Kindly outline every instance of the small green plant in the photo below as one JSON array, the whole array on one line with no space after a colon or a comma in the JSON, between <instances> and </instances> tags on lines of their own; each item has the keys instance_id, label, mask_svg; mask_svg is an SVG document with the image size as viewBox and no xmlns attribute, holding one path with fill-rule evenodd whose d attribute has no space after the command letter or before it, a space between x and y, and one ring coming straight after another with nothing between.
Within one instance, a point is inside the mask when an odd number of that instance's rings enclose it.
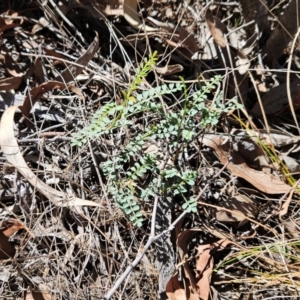
<instances>
[{"instance_id":1,"label":"small green plant","mask_svg":"<svg viewBox=\"0 0 300 300\"><path fill-rule=\"evenodd\" d=\"M139 117L147 121L141 130L135 129L134 137L124 146L117 149L113 157L104 162L103 171L107 179L108 192L114 200L134 225L141 226L143 221L143 214L140 203L148 203L157 195L168 195L173 196L178 195L184 201L182 208L188 212L197 212L197 205L191 194L191 188L197 180L197 173L188 163L183 169L177 165L178 157L182 157L189 149L192 142L208 128L217 124L220 114L241 106L234 100L222 104L222 93L217 93L210 107L206 103L207 95L215 90L222 77L215 77L199 89L189 94L183 79L178 83L155 87L139 92L140 86L157 61L155 52L151 57L145 60L136 71L136 76L127 91L122 92L124 102L120 105L114 102L108 103L95 113L89 125L75 135L72 141L72 145L82 146L87 140L108 134L117 137L117 132L123 128L135 125L135 119ZM179 92L183 95L182 103L166 114L160 101L155 100L159 97L172 95ZM149 144L159 145L150 153L145 150ZM158 187L158 177L161 177L161 183Z\"/></svg>"}]
</instances>

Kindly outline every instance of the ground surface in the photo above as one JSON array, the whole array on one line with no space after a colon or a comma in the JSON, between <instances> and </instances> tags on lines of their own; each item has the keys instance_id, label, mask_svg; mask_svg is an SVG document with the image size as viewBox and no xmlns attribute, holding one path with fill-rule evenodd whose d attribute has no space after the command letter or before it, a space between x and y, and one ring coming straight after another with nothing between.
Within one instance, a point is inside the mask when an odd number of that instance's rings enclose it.
<instances>
[{"instance_id":1,"label":"ground surface","mask_svg":"<svg viewBox=\"0 0 300 300\"><path fill-rule=\"evenodd\" d=\"M214 3L206 1L132 1L56 1L2 1L0 5L0 104L1 118L0 135L1 157L0 206L0 294L2 299L160 299L182 300L189 299L300 299L299 252L299 114L299 69L298 20L300 5L297 1L223 1Z\"/></svg>"}]
</instances>

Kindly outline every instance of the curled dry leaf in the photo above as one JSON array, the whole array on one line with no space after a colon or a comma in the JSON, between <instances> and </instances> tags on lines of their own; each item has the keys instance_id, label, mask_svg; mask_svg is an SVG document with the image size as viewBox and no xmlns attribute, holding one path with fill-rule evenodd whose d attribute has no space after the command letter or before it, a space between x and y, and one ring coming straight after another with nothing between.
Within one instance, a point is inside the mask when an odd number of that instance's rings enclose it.
<instances>
[{"instance_id":1,"label":"curled dry leaf","mask_svg":"<svg viewBox=\"0 0 300 300\"><path fill-rule=\"evenodd\" d=\"M272 194L276 194L285 193L291 190L291 187L280 180L274 176L270 174L250 168L246 163L245 159L237 152L228 153L230 149L229 144L225 137L217 136L218 135L206 134L200 141L205 145L209 147L214 149L218 155L220 160L223 165L227 164L227 168L231 171L233 175L240 177L244 179L261 191L267 193ZM228 163L229 154L232 156L232 160Z\"/></svg>"},{"instance_id":2,"label":"curled dry leaf","mask_svg":"<svg viewBox=\"0 0 300 300\"><path fill-rule=\"evenodd\" d=\"M183 66L179 64L174 64L176 65L167 65L163 67L154 67L155 71L159 74L167 75L171 75L182 72L184 68L183 67Z\"/></svg>"},{"instance_id":3,"label":"curled dry leaf","mask_svg":"<svg viewBox=\"0 0 300 300\"><path fill-rule=\"evenodd\" d=\"M16 106L9 107L3 114L0 125L0 145L4 154L9 162L34 186L47 198L55 205L64 207L67 206L83 205L92 206L100 206L96 203L91 201L81 199L56 190L52 188L39 179L31 170L26 163L22 155L18 144L14 134L14 116L17 109L20 108L25 116L29 117L29 113L32 106L42 94L54 88L63 88L64 84L57 82L47 82L32 90L31 93L32 98L28 95L24 101L24 105L20 107Z\"/></svg>"}]
</instances>

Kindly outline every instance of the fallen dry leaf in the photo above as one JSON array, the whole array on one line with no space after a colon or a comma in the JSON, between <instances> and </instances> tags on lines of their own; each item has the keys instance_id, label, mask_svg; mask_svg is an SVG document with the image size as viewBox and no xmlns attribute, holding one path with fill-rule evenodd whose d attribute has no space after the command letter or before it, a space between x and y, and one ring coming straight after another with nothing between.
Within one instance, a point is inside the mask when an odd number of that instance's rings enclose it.
<instances>
[{"instance_id":1,"label":"fallen dry leaf","mask_svg":"<svg viewBox=\"0 0 300 300\"><path fill-rule=\"evenodd\" d=\"M163 67L154 67L155 71L159 74L166 75L171 75L182 72L184 68L180 64L176 64L174 65L167 65Z\"/></svg>"},{"instance_id":2,"label":"fallen dry leaf","mask_svg":"<svg viewBox=\"0 0 300 300\"><path fill-rule=\"evenodd\" d=\"M237 195L229 199L218 204L218 208L209 208L214 214L215 218L220 222L239 222L238 227L239 227L247 223L249 218L255 219L258 213L258 210L255 204L256 203L246 196L241 194L242 195ZM222 207L226 208L228 210L222 210ZM232 212L228 212L229 209Z\"/></svg>"},{"instance_id":3,"label":"fallen dry leaf","mask_svg":"<svg viewBox=\"0 0 300 300\"><path fill-rule=\"evenodd\" d=\"M81 73L84 68L94 56L99 47L99 37L97 31L93 42L92 43L84 54L75 61L77 65L73 64L69 66L58 75L55 80L61 82L67 83L73 81L75 77Z\"/></svg>"},{"instance_id":4,"label":"fallen dry leaf","mask_svg":"<svg viewBox=\"0 0 300 300\"><path fill-rule=\"evenodd\" d=\"M54 300L55 298L48 292L49 288L48 287L47 289L45 284L39 284L37 289L31 290L32 291L25 294L24 300Z\"/></svg>"},{"instance_id":5,"label":"fallen dry leaf","mask_svg":"<svg viewBox=\"0 0 300 300\"><path fill-rule=\"evenodd\" d=\"M16 139L14 135L14 117L16 110L20 107L12 106L7 109L4 113L1 120L0 127L0 143L2 150L8 161L34 186L47 198L55 205L64 207L67 206L81 205L94 206L100 206L96 203L91 201L81 199L56 190L47 185L36 176L31 170L26 163L22 155Z\"/></svg>"},{"instance_id":6,"label":"fallen dry leaf","mask_svg":"<svg viewBox=\"0 0 300 300\"><path fill-rule=\"evenodd\" d=\"M213 16L211 10L209 9L206 10L205 18L213 38L216 44L223 48L225 48L227 44L225 37L224 39L224 34L227 33L227 29L226 25L222 23L219 19Z\"/></svg>"},{"instance_id":7,"label":"fallen dry leaf","mask_svg":"<svg viewBox=\"0 0 300 300\"><path fill-rule=\"evenodd\" d=\"M198 252L197 256L198 256L196 263L196 268L197 278L200 278L197 283L198 288L201 300L208 300L209 296L210 290L211 275L213 270L214 264L214 259L212 254L217 251L224 250L231 242L227 239L223 239L218 241L211 244L198 246L197 250Z\"/></svg>"},{"instance_id":8,"label":"fallen dry leaf","mask_svg":"<svg viewBox=\"0 0 300 300\"><path fill-rule=\"evenodd\" d=\"M287 92L287 86L286 82L285 82L263 94L261 98L262 105L265 112L267 115L277 114L285 110L290 110L289 106L289 102ZM300 80L298 79L291 82L290 87L291 97L293 101L293 105L295 110L300 107ZM262 114L259 101L254 106L251 111L255 116L261 116Z\"/></svg>"},{"instance_id":9,"label":"fallen dry leaf","mask_svg":"<svg viewBox=\"0 0 300 300\"><path fill-rule=\"evenodd\" d=\"M15 253L15 249L13 245L14 244L9 241L9 239L13 234L21 229L27 228L25 225L18 220L14 219L10 219L6 221L3 221L0 227L0 260L6 259L14 257Z\"/></svg>"},{"instance_id":10,"label":"fallen dry leaf","mask_svg":"<svg viewBox=\"0 0 300 300\"><path fill-rule=\"evenodd\" d=\"M221 22L217 17L213 16L211 11L207 8L205 18L210 31L216 45L220 46L223 49L216 47L219 62L222 67L226 68L230 65L234 70L234 77L231 71L229 75L228 86L228 91L226 97L228 98L232 98L238 95L242 103L245 103L248 89L248 79L247 72L250 66L250 62L246 55L242 52L228 44L226 40L225 35L228 31L226 25ZM245 110L243 110L246 116Z\"/></svg>"},{"instance_id":11,"label":"fallen dry leaf","mask_svg":"<svg viewBox=\"0 0 300 300\"><path fill-rule=\"evenodd\" d=\"M213 253L225 249L231 242L225 238L213 243L198 246L196 258L196 277L190 267L187 254L188 252L188 244L196 233L204 229L194 228L192 229L183 231L178 237L177 243L179 255L179 266L183 268L184 273L182 275L183 287L178 278L178 274L175 274L168 283L166 289L167 295L170 300L208 300L210 289L211 274L214 266L214 262Z\"/></svg>"},{"instance_id":12,"label":"fallen dry leaf","mask_svg":"<svg viewBox=\"0 0 300 300\"><path fill-rule=\"evenodd\" d=\"M8 30L21 25L23 22L24 21L23 18L21 18L17 20L13 20L5 17L6 16L18 17L18 13L10 10L7 11L1 14L0 19L0 35L4 33L4 31Z\"/></svg>"},{"instance_id":13,"label":"fallen dry leaf","mask_svg":"<svg viewBox=\"0 0 300 300\"><path fill-rule=\"evenodd\" d=\"M178 273L172 277L168 283L166 289L166 293L169 299L172 300L187 300L185 292L180 283L178 280Z\"/></svg>"},{"instance_id":14,"label":"fallen dry leaf","mask_svg":"<svg viewBox=\"0 0 300 300\"><path fill-rule=\"evenodd\" d=\"M141 20L137 11L138 5L138 4L137 0L124 0L123 8L124 12L124 17L129 24L134 28L137 30L142 30L148 32L154 32L159 30L158 28L154 28L150 26L144 24Z\"/></svg>"},{"instance_id":15,"label":"fallen dry leaf","mask_svg":"<svg viewBox=\"0 0 300 300\"><path fill-rule=\"evenodd\" d=\"M27 124L27 126L34 128L34 127L33 123L29 120L29 117L31 109L41 96L46 93L52 90L58 89L63 90L66 88L66 86L64 83L55 81L48 81L30 90L30 92L26 97L22 106L19 106L23 114L26 118L25 120ZM85 99L84 98L79 88L72 86L69 85L67 88L76 93L81 99Z\"/></svg>"},{"instance_id":16,"label":"fallen dry leaf","mask_svg":"<svg viewBox=\"0 0 300 300\"><path fill-rule=\"evenodd\" d=\"M22 77L10 77L6 78L0 79L0 90L2 90L6 91L18 89L19 87L22 82Z\"/></svg>"},{"instance_id":17,"label":"fallen dry leaf","mask_svg":"<svg viewBox=\"0 0 300 300\"><path fill-rule=\"evenodd\" d=\"M229 153L229 143L224 135L224 137L208 134L199 140L204 144L209 147L214 149L217 153L222 164L227 164L227 168L231 171L233 175L243 178L254 186L261 191L270 194L276 194L285 193L291 190L291 187L280 180L274 176L270 174L250 168L246 163L244 158L237 152L233 151ZM228 163L229 154L230 155L232 156L232 160Z\"/></svg>"}]
</instances>

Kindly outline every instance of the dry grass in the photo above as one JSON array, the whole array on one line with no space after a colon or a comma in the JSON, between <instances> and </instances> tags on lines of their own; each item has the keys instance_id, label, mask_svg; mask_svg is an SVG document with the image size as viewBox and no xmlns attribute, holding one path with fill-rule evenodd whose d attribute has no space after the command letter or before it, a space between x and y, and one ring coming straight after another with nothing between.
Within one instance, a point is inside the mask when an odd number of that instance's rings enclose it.
<instances>
[{"instance_id":1,"label":"dry grass","mask_svg":"<svg viewBox=\"0 0 300 300\"><path fill-rule=\"evenodd\" d=\"M265 94L262 90L285 84L288 77L290 81L297 80L299 70L296 57L289 63L289 54L283 53L277 60L283 64L276 69L272 64L266 65L260 72L256 72L263 44L271 35L270 29L276 22L272 19L261 32L263 36L247 56L250 65L242 77L229 62L235 63L235 52L220 55L211 38L203 42L210 34L204 18L205 1L192 1L186 8L181 1L149 4L146 0L140 3L154 18L187 27L206 52L209 43L213 53L203 55L200 62L187 57L187 44L179 53L175 50L181 45L165 33L131 36L137 32L119 15L100 19L91 14L90 7L70 7L63 19L49 1L45 5L37 1L3 1L0 5L1 15L11 8L19 14L5 18L19 24L1 34L0 83L1 114L12 104L9 99L22 101L29 91L45 82L61 79L60 75L65 68L71 68L95 39L95 30L99 33L100 49L86 65L80 75L62 89L42 94L34 111L30 114L31 128L19 112L15 117L15 132L22 154L28 165L38 178L57 190L98 203L100 207L59 207L30 184L8 161L1 151L1 177L0 220L16 219L26 225L27 230L21 230L9 237L16 250L16 254L0 263L0 299L33 299L64 299L101 299L122 275L138 254L143 251L151 232L151 223L154 201L140 202L145 220L141 228L135 228L106 191L108 183L103 172L103 162L119 154L128 142L155 117L150 114L138 115L132 128L124 128L90 141L82 147L70 147L72 135L86 126L96 111L108 102L122 102L122 92L128 88L134 75L134 70L151 51L158 50L160 66L180 64L184 67L182 73L169 75L155 72L147 77L140 88L145 89L168 82L179 82L178 74L185 78L189 94L194 93L203 82L217 73L223 76L224 99L239 94L246 105L235 120L230 114L221 117L218 125L210 129L210 133L228 137L232 147L227 154L234 160L234 147L242 147L235 139L243 130L278 130L276 134L288 132L283 142L293 138L291 144L278 147L259 136L260 141L274 154L275 162L267 159L269 165L256 167L256 158L246 161L250 167L275 176L284 182L295 184L299 178L299 168L285 174L275 165L280 163L280 155L285 154L298 162L298 129L294 122L300 119L297 110L292 113L288 108L299 98L286 94L287 102L274 104L282 109L270 114L265 106L265 116L253 115L252 108ZM225 250L213 254L215 261L211 284L211 299L299 299L300 291L299 250L299 198L298 187L283 197L258 190L243 178L235 176L224 167L215 151L197 141L192 143L189 149L178 161L178 168L192 166L198 173L197 183L189 192L195 197L201 193L197 214L188 214L177 225L168 238L177 257L176 238L181 233L192 228L201 228L187 243L187 256L192 273L197 277L195 248L201 244L211 244L223 237L232 242ZM158 288L161 274L157 267L159 259L156 251L159 244L168 254L164 239L159 239L149 247L142 259L113 295L112 299L158 299ZM253 217L246 216L245 224L218 218L213 208L222 207L236 194L248 196L255 204L259 213ZM210 5L214 16L218 15L230 29L242 24L244 19L239 7L225 1L227 5ZM185 97L177 94L158 99L168 112L177 112ZM182 212L182 199L168 195L172 210L170 215L173 222ZM22 81L17 87L5 88L1 79L22 76ZM269 11L278 16L286 1L273 1ZM290 201L286 215L279 214L290 194ZM42 30L37 24L45 15L48 23ZM171 224L161 224L157 231ZM246 40L244 31L238 38ZM227 215L236 208L227 208ZM225 58L225 66L220 61L220 57ZM252 145L244 134L240 136ZM63 1L67 6L72 1ZM298 50L295 42L295 57ZM256 84L254 89L251 77ZM183 263L177 260L181 268ZM67 24L66 19L74 25ZM130 35L133 40L126 39Z\"/></svg>"}]
</instances>

